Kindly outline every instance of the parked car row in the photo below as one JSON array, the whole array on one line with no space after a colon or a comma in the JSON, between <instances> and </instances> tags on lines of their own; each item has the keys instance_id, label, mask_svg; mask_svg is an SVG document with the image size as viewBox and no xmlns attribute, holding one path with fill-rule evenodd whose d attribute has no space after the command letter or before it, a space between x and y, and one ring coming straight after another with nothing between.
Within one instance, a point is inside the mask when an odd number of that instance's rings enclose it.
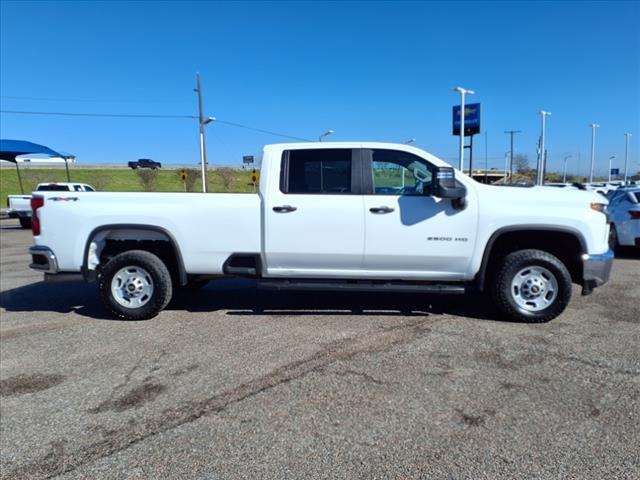
<instances>
[{"instance_id":1,"label":"parked car row","mask_svg":"<svg viewBox=\"0 0 640 480\"><path fill-rule=\"evenodd\" d=\"M31 223L32 211L30 202L32 197L31 195L9 195L7 198L7 213L10 218L15 218L19 219L20 224L24 229L31 228ZM68 192L95 192L94 188L88 184L68 182L57 182L53 183L39 183L34 191L41 192L49 192L53 191Z\"/></svg>"}]
</instances>

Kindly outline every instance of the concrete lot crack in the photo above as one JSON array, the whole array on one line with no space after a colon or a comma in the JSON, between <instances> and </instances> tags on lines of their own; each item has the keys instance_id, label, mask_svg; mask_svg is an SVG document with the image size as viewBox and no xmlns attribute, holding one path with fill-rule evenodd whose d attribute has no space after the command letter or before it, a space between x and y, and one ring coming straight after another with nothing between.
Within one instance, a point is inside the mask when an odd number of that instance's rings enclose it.
<instances>
[{"instance_id":1,"label":"concrete lot crack","mask_svg":"<svg viewBox=\"0 0 640 480\"><path fill-rule=\"evenodd\" d=\"M9 472L6 478L51 478L72 471L85 464L114 454L156 435L192 422L206 415L221 412L237 403L279 386L304 377L310 373L320 371L333 363L350 359L357 355L387 351L398 345L409 343L432 330L426 324L433 324L433 320L422 320L403 323L396 328L335 341L325 348L306 358L281 367L265 375L204 400L187 403L177 407L165 410L161 416L127 424L119 429L106 431L100 441L79 448L74 451L55 449L39 460ZM129 372L122 385L126 385L140 361Z\"/></svg>"},{"instance_id":2,"label":"concrete lot crack","mask_svg":"<svg viewBox=\"0 0 640 480\"><path fill-rule=\"evenodd\" d=\"M348 375L360 377L367 381L378 385L382 385L391 383L393 382L388 382L377 379L370 375L363 372L352 370L345 370L347 371L334 372L330 372L335 375L340 376L348 376Z\"/></svg>"},{"instance_id":3,"label":"concrete lot crack","mask_svg":"<svg viewBox=\"0 0 640 480\"><path fill-rule=\"evenodd\" d=\"M554 353L552 354L546 354L558 360L572 362L576 362L598 369L609 371L616 374L629 375L636 376L640 375L640 371L624 368L617 368L604 364L592 361L572 355L565 355L558 353ZM544 352L539 352L542 354Z\"/></svg>"}]
</instances>

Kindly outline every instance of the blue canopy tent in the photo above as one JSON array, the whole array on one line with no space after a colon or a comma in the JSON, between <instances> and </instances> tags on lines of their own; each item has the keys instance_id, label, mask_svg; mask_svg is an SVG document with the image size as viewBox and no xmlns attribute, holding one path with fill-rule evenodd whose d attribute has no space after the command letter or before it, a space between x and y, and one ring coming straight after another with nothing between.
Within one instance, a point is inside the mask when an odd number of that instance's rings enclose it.
<instances>
[{"instance_id":1,"label":"blue canopy tent","mask_svg":"<svg viewBox=\"0 0 640 480\"><path fill-rule=\"evenodd\" d=\"M0 160L4 160L15 163L21 192L24 195L24 191L17 159L18 156L30 154L43 154L52 157L57 157L62 158L65 162L66 175L69 182L71 182L67 160L70 158L75 158L75 156L65 153L57 152L45 146L26 141L16 140L0 139Z\"/></svg>"}]
</instances>

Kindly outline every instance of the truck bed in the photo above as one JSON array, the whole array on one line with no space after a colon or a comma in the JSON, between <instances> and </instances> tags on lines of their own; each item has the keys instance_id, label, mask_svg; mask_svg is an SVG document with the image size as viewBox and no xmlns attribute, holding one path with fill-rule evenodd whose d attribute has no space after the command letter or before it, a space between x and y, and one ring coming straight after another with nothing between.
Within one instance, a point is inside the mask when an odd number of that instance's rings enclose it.
<instances>
[{"instance_id":1,"label":"truck bed","mask_svg":"<svg viewBox=\"0 0 640 480\"><path fill-rule=\"evenodd\" d=\"M162 229L171 234L179 247L186 272L190 274L221 273L223 264L230 254L237 252L261 252L261 201L258 194L149 193L98 192L94 193L72 192L40 192L36 195L45 197L40 235L33 238L35 245L46 245L58 254L60 271L79 272L83 264L87 240L95 229L111 225L129 226L133 229L149 226Z\"/></svg>"}]
</instances>

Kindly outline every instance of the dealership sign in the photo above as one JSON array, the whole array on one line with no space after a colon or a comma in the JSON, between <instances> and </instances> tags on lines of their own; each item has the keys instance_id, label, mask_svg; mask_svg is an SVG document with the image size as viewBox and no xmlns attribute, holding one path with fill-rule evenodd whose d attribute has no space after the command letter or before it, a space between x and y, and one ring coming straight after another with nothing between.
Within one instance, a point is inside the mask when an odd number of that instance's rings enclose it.
<instances>
[{"instance_id":1,"label":"dealership sign","mask_svg":"<svg viewBox=\"0 0 640 480\"><path fill-rule=\"evenodd\" d=\"M464 124L464 136L471 136L480 133L480 103L465 105ZM460 106L453 106L453 135L459 136L460 132Z\"/></svg>"}]
</instances>

